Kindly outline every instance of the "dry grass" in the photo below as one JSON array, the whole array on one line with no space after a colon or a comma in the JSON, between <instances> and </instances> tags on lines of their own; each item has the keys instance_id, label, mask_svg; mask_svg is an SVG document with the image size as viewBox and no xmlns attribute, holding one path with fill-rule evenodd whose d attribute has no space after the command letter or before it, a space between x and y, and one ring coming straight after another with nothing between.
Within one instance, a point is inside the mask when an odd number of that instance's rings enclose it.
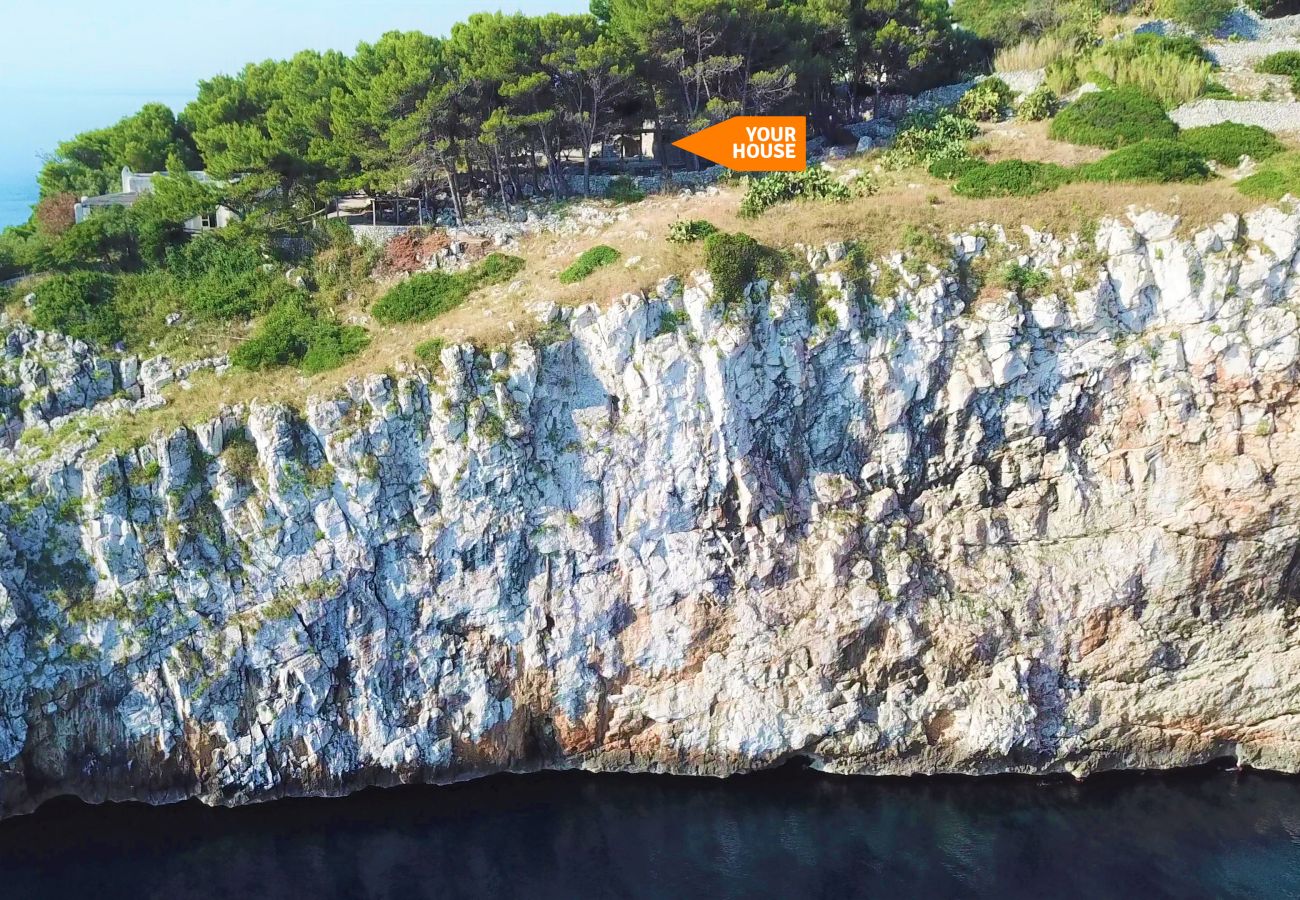
<instances>
[{"instance_id":1,"label":"dry grass","mask_svg":"<svg viewBox=\"0 0 1300 900\"><path fill-rule=\"evenodd\" d=\"M877 173L879 193L842 203L791 203L776 207L757 219L740 219L738 210L743 188L730 185L714 196L653 197L632 208L632 215L593 234L580 236L534 235L516 251L528 261L515 281L478 291L461 307L431 322L385 327L371 321L365 311L370 298L358 298L341 310L341 318L366 324L372 334L371 346L338 369L308 377L290 369L195 376L189 389L170 388L167 407L115 420L107 446L138 444L156 429L169 429L210 419L223 407L264 398L301 406L308 397L335 394L349 379L377 372L414 370L414 347L433 337L491 347L527 338L538 329L531 307L544 300L570 306L592 301L602 305L625 293L650 288L665 276L685 274L702 267L702 246L673 244L666 240L669 224L682 218L706 219L726 231L744 231L768 246L815 245L854 239L878 254L896 249L901 231L913 226L946 235L981 222L1000 223L1013 235L1022 224L1062 235L1084 228L1107 215L1123 215L1130 205L1178 213L1186 230L1204 225L1231 211L1244 212L1256 205L1222 179L1196 185L1131 185L1103 190L1092 184L1075 184L1036 197L975 200L953 196L947 184L916 170ZM1045 123L992 125L977 142L990 158L1023 158L1073 165L1103 153L1048 140ZM561 285L556 276L581 252L602 242L620 249L624 260L575 285ZM871 156L840 164L843 169L868 167Z\"/></svg>"},{"instance_id":2,"label":"dry grass","mask_svg":"<svg viewBox=\"0 0 1300 900\"><path fill-rule=\"evenodd\" d=\"M1106 155L1109 151L1099 148L1081 146L1051 139L1048 135L1050 122L1027 122L1014 120L981 126L981 135L972 142L972 152L992 162L1013 159L1055 163L1065 166L1071 166L1095 161Z\"/></svg>"},{"instance_id":3,"label":"dry grass","mask_svg":"<svg viewBox=\"0 0 1300 900\"><path fill-rule=\"evenodd\" d=\"M1008 72L1043 68L1052 61L1073 51L1073 44L1059 36L1047 35L1036 39L1028 38L1013 46L997 51L994 60L994 67L997 72Z\"/></svg>"}]
</instances>

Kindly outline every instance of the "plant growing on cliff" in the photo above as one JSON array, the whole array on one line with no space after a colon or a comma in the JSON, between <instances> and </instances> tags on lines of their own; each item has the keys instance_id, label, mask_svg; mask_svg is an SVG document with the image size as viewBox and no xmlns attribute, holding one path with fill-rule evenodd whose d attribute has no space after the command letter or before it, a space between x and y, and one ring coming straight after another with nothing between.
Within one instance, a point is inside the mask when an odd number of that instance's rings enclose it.
<instances>
[{"instance_id":1,"label":"plant growing on cliff","mask_svg":"<svg viewBox=\"0 0 1300 900\"><path fill-rule=\"evenodd\" d=\"M613 263L619 259L621 255L619 251L607 245L599 245L589 249L581 254L570 266L560 273L559 280L562 284L572 284L584 280L597 270Z\"/></svg>"},{"instance_id":2,"label":"plant growing on cliff","mask_svg":"<svg viewBox=\"0 0 1300 900\"><path fill-rule=\"evenodd\" d=\"M348 358L364 349L369 344L369 337L364 328L340 324L327 320L294 297L277 304L264 319L253 336L234 349L230 361L243 369L256 370L292 365L297 365L304 374L313 374L335 368Z\"/></svg>"},{"instance_id":3,"label":"plant growing on cliff","mask_svg":"<svg viewBox=\"0 0 1300 900\"><path fill-rule=\"evenodd\" d=\"M372 307L372 313L377 320L386 324L428 320L446 313L464 303L473 291L481 287L506 281L522 270L524 263L521 258L493 252L476 266L459 273L436 271L413 275L390 290Z\"/></svg>"},{"instance_id":4,"label":"plant growing on cliff","mask_svg":"<svg viewBox=\"0 0 1300 900\"><path fill-rule=\"evenodd\" d=\"M762 249L760 244L747 234L719 232L708 237L705 242L706 266L712 280L715 298L725 304L730 304L742 298L746 286L757 277Z\"/></svg>"}]
</instances>

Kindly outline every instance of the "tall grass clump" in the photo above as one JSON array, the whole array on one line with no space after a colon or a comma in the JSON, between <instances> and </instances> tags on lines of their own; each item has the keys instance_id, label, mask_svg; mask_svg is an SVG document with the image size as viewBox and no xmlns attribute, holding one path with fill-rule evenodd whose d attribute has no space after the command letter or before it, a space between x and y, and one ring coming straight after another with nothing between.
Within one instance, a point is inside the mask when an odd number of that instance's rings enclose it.
<instances>
[{"instance_id":1,"label":"tall grass clump","mask_svg":"<svg viewBox=\"0 0 1300 900\"><path fill-rule=\"evenodd\" d=\"M1147 139L1174 139L1179 130L1159 102L1132 87L1087 94L1060 112L1052 122L1049 131L1051 138L1076 144L1113 149Z\"/></svg>"},{"instance_id":2,"label":"tall grass clump","mask_svg":"<svg viewBox=\"0 0 1300 900\"><path fill-rule=\"evenodd\" d=\"M1180 105L1204 94L1210 82L1213 65L1196 42L1187 38L1171 38L1150 34L1140 34L1104 43L1081 54L1061 56L1047 66L1047 85L1060 94L1068 93L1089 80L1103 87L1135 88L1155 98L1167 107Z\"/></svg>"},{"instance_id":3,"label":"tall grass clump","mask_svg":"<svg viewBox=\"0 0 1300 900\"><path fill-rule=\"evenodd\" d=\"M994 58L994 69L998 72L1007 72L1038 69L1043 68L1053 61L1069 55L1074 51L1073 43L1061 35L1050 34L1035 38L1025 38L1016 44L997 51Z\"/></svg>"}]
</instances>

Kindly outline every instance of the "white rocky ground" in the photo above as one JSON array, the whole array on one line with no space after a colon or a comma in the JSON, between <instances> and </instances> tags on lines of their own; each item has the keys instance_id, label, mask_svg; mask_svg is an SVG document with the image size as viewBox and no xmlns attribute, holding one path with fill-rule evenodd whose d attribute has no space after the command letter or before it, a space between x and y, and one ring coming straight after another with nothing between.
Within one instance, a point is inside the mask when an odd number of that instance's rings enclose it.
<instances>
[{"instance_id":1,"label":"white rocky ground","mask_svg":"<svg viewBox=\"0 0 1300 900\"><path fill-rule=\"evenodd\" d=\"M871 300L827 267L844 248L812 254L823 270L817 290L756 286L745 301L724 310L705 280L596 308L552 312L542 340L487 354L448 348L436 376L374 376L301 412L263 403L119 456L100 451L91 437L50 452L25 439L3 468L0 543L0 814L23 811L51 794L229 802L547 766L722 773L774 764L797 753L837 772L1040 772L1189 764L1227 755L1252 765L1300 771L1300 584L1300 397L1297 392L1300 213L1269 208L1188 236L1154 212L1103 223L1081 240L986 230L956 237L952 264L896 255L879 266ZM1042 274L1022 296L972 284L976 272L1012 259ZM21 392L39 383L44 337L16 341ZM73 403L105 395L87 347Z\"/></svg>"}]
</instances>

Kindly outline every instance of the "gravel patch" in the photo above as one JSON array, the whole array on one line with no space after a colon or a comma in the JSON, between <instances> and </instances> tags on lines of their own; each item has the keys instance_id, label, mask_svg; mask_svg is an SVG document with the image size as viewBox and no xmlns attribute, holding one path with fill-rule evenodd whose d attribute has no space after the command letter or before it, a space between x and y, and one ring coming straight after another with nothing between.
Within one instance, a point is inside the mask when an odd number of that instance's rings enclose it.
<instances>
[{"instance_id":1,"label":"gravel patch","mask_svg":"<svg viewBox=\"0 0 1300 900\"><path fill-rule=\"evenodd\" d=\"M1253 11L1239 7L1229 15L1216 35L1222 38L1235 37L1245 41L1264 42L1287 40L1294 43L1300 33L1300 15L1294 15L1269 19L1263 18Z\"/></svg>"},{"instance_id":2,"label":"gravel patch","mask_svg":"<svg viewBox=\"0 0 1300 900\"><path fill-rule=\"evenodd\" d=\"M1205 49L1222 68L1240 68L1253 69L1256 62L1273 53L1283 51L1292 51L1300 49L1300 40L1294 37L1290 39L1265 40L1207 44Z\"/></svg>"},{"instance_id":3,"label":"gravel patch","mask_svg":"<svg viewBox=\"0 0 1300 900\"><path fill-rule=\"evenodd\" d=\"M1170 112L1170 118L1182 128L1188 128L1230 122L1259 126L1276 133L1300 133L1300 102L1233 101L1206 99L1186 104Z\"/></svg>"}]
</instances>

